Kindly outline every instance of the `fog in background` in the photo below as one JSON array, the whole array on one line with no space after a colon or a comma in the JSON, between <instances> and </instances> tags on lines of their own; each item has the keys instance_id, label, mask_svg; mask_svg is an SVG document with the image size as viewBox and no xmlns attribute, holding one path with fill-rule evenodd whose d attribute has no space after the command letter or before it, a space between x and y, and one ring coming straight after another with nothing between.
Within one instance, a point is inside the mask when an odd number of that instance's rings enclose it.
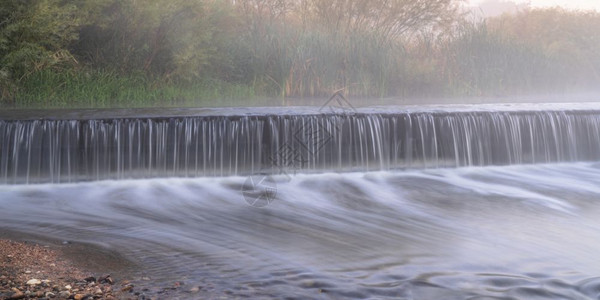
<instances>
[{"instance_id":1,"label":"fog in background","mask_svg":"<svg viewBox=\"0 0 600 300\"><path fill-rule=\"evenodd\" d=\"M354 1L332 0L175 0L122 1L110 0L81 1L67 0L29 1L5 0L0 10L0 56L0 104L6 108L51 107L127 107L184 106L204 107L227 106L293 105L318 103L337 92L364 103L408 104L471 102L505 102L535 100L548 101L595 100L600 81L600 13L590 10L571 10L594 8L599 4L581 1L555 1L565 7L555 7L548 1L500 1L426 0L408 1L360 0Z\"/></svg>"},{"instance_id":2,"label":"fog in background","mask_svg":"<svg viewBox=\"0 0 600 300\"><path fill-rule=\"evenodd\" d=\"M471 14L476 18L480 18L495 17L499 16L503 14L515 14L523 11L527 9L531 8L530 3L519 3L511 1L495 0L485 0L483 1L470 1L470 6Z\"/></svg>"},{"instance_id":3,"label":"fog in background","mask_svg":"<svg viewBox=\"0 0 600 300\"><path fill-rule=\"evenodd\" d=\"M513 0L515 1L507 0L469 0L468 5L476 9L480 7L485 11L487 16L494 16L506 12L515 12L515 8L523 7L542 8L560 7L565 9L574 10L591 10L600 11L600 2L595 0Z\"/></svg>"}]
</instances>

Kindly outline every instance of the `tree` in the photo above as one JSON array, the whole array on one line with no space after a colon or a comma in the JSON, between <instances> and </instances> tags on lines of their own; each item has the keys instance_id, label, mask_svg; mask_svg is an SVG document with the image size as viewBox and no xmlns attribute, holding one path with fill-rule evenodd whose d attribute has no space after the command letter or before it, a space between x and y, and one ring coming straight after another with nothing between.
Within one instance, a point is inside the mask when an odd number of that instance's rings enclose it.
<instances>
[{"instance_id":1,"label":"tree","mask_svg":"<svg viewBox=\"0 0 600 300\"><path fill-rule=\"evenodd\" d=\"M513 15L505 15L490 19L488 23L491 29L498 33L503 39L516 41L531 48L536 48L547 60L545 72L549 86L567 83L596 87L600 81L600 30L600 13L589 11L570 11L557 8L549 8L547 9L535 9L525 10Z\"/></svg>"},{"instance_id":2,"label":"tree","mask_svg":"<svg viewBox=\"0 0 600 300\"><path fill-rule=\"evenodd\" d=\"M426 28L435 28L448 26L460 17L460 4L465 0L327 0L299 0L305 2L302 6L307 7L307 11L316 22L322 24L328 28L334 28L338 31L354 33L361 31L367 31L375 33L386 39L396 39L410 32L420 31Z\"/></svg>"},{"instance_id":3,"label":"tree","mask_svg":"<svg viewBox=\"0 0 600 300\"><path fill-rule=\"evenodd\" d=\"M16 82L33 73L49 67L65 67L76 62L66 47L77 38L77 30L81 19L76 6L68 1L56 0L23 1L13 0L5 0L0 7L0 44L0 87L2 91L0 96L5 99L12 98L17 86Z\"/></svg>"},{"instance_id":4,"label":"tree","mask_svg":"<svg viewBox=\"0 0 600 300\"><path fill-rule=\"evenodd\" d=\"M80 38L72 48L73 52L88 64L96 68L110 69L123 73L143 72L147 75L168 78L178 77L188 79L197 78L207 74L214 64L223 60L222 56L227 52L221 48L222 38L230 32L234 17L230 15L231 10L225 2L220 1L178 0L147 0L143 1L125 0L109 0L89 24L81 28Z\"/></svg>"}]
</instances>

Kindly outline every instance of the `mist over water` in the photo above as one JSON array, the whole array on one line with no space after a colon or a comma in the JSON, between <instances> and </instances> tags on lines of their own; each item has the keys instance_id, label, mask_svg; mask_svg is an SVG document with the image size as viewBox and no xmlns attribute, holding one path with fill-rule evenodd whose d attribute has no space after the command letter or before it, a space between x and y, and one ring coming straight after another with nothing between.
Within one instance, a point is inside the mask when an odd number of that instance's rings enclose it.
<instances>
[{"instance_id":1,"label":"mist over water","mask_svg":"<svg viewBox=\"0 0 600 300\"><path fill-rule=\"evenodd\" d=\"M132 0L87 1L65 0L32 1L6 0L0 8L0 238L38 236L90 250L84 257L109 250L134 263L121 269L145 295L138 298L363 299L600 299L600 220L600 91L600 12L539 8L550 1L458 0L274 0L212 1ZM178 289L160 294L177 282ZM562 7L574 8L576 0Z\"/></svg>"},{"instance_id":2,"label":"mist over water","mask_svg":"<svg viewBox=\"0 0 600 300\"><path fill-rule=\"evenodd\" d=\"M157 293L156 287L182 282L184 286L171 296L185 298L198 296L186 291L200 285L202 297L334 299L346 298L433 299L597 299L600 295L598 222L600 187L600 115L597 103L575 104L388 107L361 108L351 113L320 112L315 107L177 110L147 111L75 111L44 118L12 116L0 123L2 142L0 168L5 184L0 187L0 227L10 230L111 249L136 263L134 279L137 285L150 287L149 294ZM250 174L262 174L269 165L272 199L264 208L252 207L244 191ZM302 165L286 164L278 154L283 145L301 151ZM327 139L295 139L296 134L308 132ZM135 137L144 142L126 143Z\"/></svg>"},{"instance_id":3,"label":"mist over water","mask_svg":"<svg viewBox=\"0 0 600 300\"><path fill-rule=\"evenodd\" d=\"M206 295L235 297L262 298L286 296L311 299L365 298L416 299L473 299L508 298L519 299L597 299L600 289L597 233L599 229L600 166L591 163L423 170L392 172L298 175L277 183L277 199L261 210L247 205L240 192L245 177L103 181L91 183L5 186L0 189L0 223L2 227L74 241L88 242L112 248L140 263L140 275L151 276L153 284L169 284L180 280L189 288L199 284ZM183 291L182 297L192 297Z\"/></svg>"}]
</instances>

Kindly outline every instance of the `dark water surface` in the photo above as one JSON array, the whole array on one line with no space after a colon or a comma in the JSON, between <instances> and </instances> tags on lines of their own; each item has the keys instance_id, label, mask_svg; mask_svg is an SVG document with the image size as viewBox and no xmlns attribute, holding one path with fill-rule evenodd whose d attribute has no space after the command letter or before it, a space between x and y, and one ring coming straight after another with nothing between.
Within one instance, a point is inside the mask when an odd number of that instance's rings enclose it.
<instances>
[{"instance_id":1,"label":"dark water surface","mask_svg":"<svg viewBox=\"0 0 600 300\"><path fill-rule=\"evenodd\" d=\"M600 219L600 165L592 163L557 164L359 173L298 175L291 178L277 177L277 198L266 208L248 207L241 192L245 177L130 180L64 184L1 186L0 191L0 226L62 239L92 243L115 250L142 265L140 275L152 278L148 285L168 285L181 280L185 287L201 286L201 297L251 298L346 299L596 299L600 296ZM183 289L180 298L197 297Z\"/></svg>"}]
</instances>

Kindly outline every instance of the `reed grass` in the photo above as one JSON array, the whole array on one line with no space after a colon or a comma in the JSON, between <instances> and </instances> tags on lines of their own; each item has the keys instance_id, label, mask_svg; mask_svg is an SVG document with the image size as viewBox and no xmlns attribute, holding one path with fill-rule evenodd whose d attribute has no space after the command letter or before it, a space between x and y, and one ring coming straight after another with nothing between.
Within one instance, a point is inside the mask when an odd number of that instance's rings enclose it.
<instances>
[{"instance_id":1,"label":"reed grass","mask_svg":"<svg viewBox=\"0 0 600 300\"><path fill-rule=\"evenodd\" d=\"M249 86L229 83L223 81L212 79L199 80L195 82L164 82L159 79L153 79L143 74L122 75L108 71L56 72L49 70L44 70L33 74L22 80L13 105L17 107L131 107L154 106L197 106L202 105L213 106L215 101L223 102L232 101L251 101L255 96L253 89Z\"/></svg>"},{"instance_id":2,"label":"reed grass","mask_svg":"<svg viewBox=\"0 0 600 300\"><path fill-rule=\"evenodd\" d=\"M371 97L384 97L394 94L394 86L401 78L401 74L406 73L401 62L402 50L401 44L378 40L375 36L358 33L351 36L318 30L301 30L297 28L287 28L283 30L268 28L264 33L248 36L248 45L257 56L251 68L254 78L254 84L259 93L273 96L318 97L327 97L334 91L344 88L347 93L354 96Z\"/></svg>"},{"instance_id":3,"label":"reed grass","mask_svg":"<svg viewBox=\"0 0 600 300\"><path fill-rule=\"evenodd\" d=\"M401 97L406 98L521 95L542 92L597 91L600 83L600 34L593 30L600 22L600 15L551 10L533 10L512 16L504 16L483 22L461 22L459 26L444 33L424 30L416 36L398 37L392 40L374 31L349 31L302 23L292 17L264 21L261 16L253 17L254 26L237 26L232 16L211 20L217 24L234 22L231 26L211 27L212 33L197 39L198 43L184 49L163 47L160 58L155 60L156 68L142 68L137 61L147 51L144 47L147 37L134 40L140 51L138 56L132 55L125 44L116 52L105 49L109 55L98 55L98 61L81 59L89 52L74 47L71 63L41 64L39 69L19 73L28 74L22 77L6 66L0 66L0 104L19 107L125 107L148 106L213 106L234 104L244 106L264 97L276 98L278 104L286 104L286 98L328 97L335 91L342 90L346 96L365 98ZM122 50L135 58L125 67L116 65ZM560 22L559 30L544 27L548 19ZM171 46L185 43L174 35ZM143 31L151 35L155 30ZM95 37L91 31L87 39ZM100 42L91 45L102 46Z\"/></svg>"}]
</instances>

